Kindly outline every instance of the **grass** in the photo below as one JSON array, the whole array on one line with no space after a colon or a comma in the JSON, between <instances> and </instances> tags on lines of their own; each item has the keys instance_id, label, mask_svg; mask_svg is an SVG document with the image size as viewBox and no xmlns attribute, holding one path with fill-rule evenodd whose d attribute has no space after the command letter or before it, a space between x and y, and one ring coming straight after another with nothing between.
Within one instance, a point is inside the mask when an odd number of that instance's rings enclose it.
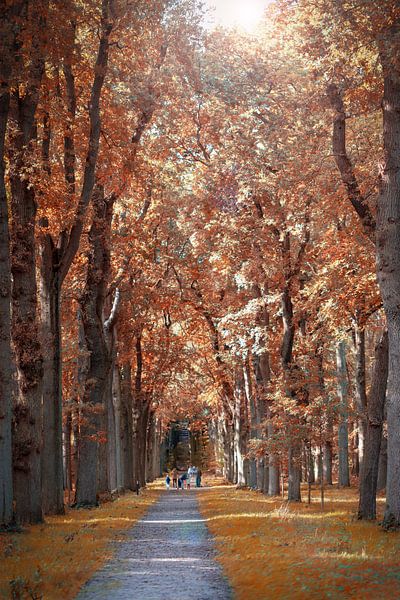
<instances>
[{"instance_id":1,"label":"grass","mask_svg":"<svg viewBox=\"0 0 400 600\"><path fill-rule=\"evenodd\" d=\"M237 490L233 486L219 485L199 494L201 509L210 529L216 538L219 559L233 587L236 600L335 599L370 600L400 598L400 533L386 533L375 523L357 521L354 517L357 507L357 491L353 489L327 489L325 510L323 512L317 500L310 505L284 502L280 499L272 499L250 490ZM378 503L383 510L383 498Z\"/></svg>"},{"instance_id":2,"label":"grass","mask_svg":"<svg viewBox=\"0 0 400 600\"><path fill-rule=\"evenodd\" d=\"M46 523L26 528L22 534L0 534L0 598L60 600L68 600L74 598L81 586L112 554L111 542L123 539L124 531L132 526L158 497L159 491L156 486L151 486L139 495L128 493L113 502L109 502L95 509L68 510L65 516L46 517Z\"/></svg>"}]
</instances>

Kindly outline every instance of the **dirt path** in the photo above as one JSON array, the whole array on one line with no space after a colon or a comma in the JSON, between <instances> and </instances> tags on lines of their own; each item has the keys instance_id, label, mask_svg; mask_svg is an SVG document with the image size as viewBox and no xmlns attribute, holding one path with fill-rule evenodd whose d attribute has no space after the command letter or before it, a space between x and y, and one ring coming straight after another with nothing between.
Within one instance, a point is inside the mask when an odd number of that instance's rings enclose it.
<instances>
[{"instance_id":1,"label":"dirt path","mask_svg":"<svg viewBox=\"0 0 400 600\"><path fill-rule=\"evenodd\" d=\"M230 600L232 595L229 585L223 574L220 565L215 561L213 540L198 509L197 493L208 493L204 491L181 491L171 490L161 496L160 500L150 508L149 512L126 535L125 539L118 543L114 558L99 571L94 576L81 590L75 600L188 600Z\"/></svg>"}]
</instances>

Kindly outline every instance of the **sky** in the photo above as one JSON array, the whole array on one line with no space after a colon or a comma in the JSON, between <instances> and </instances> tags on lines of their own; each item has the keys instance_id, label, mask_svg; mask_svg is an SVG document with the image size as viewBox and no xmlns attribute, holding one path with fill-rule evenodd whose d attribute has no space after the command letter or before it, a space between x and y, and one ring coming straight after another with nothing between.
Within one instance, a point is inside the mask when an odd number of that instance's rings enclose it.
<instances>
[{"instance_id":1,"label":"sky","mask_svg":"<svg viewBox=\"0 0 400 600\"><path fill-rule=\"evenodd\" d=\"M251 30L256 27L260 20L264 9L271 0L205 0L205 3L208 7L215 8L215 19L216 23L225 26L240 26L247 30Z\"/></svg>"}]
</instances>

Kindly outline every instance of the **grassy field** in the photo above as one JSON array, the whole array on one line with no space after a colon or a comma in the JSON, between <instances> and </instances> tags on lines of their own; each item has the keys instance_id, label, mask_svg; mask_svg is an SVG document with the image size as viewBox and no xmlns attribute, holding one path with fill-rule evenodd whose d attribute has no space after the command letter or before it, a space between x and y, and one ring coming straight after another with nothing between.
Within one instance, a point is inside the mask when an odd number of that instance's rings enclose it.
<instances>
[{"instance_id":1,"label":"grassy field","mask_svg":"<svg viewBox=\"0 0 400 600\"><path fill-rule=\"evenodd\" d=\"M68 600L74 598L80 587L111 555L110 542L123 538L124 530L131 527L146 511L157 498L160 492L155 486L151 486L139 495L129 493L96 509L69 510L65 516L46 517L46 523L29 527L22 533L9 535L0 534L0 598L29 600Z\"/></svg>"},{"instance_id":2,"label":"grassy field","mask_svg":"<svg viewBox=\"0 0 400 600\"><path fill-rule=\"evenodd\" d=\"M237 600L334 599L344 599L371 600L400 598L400 533L386 533L375 523L357 521L354 517L357 506L357 491L353 489L340 490L333 488L327 490L325 508L322 512L318 499L310 505L293 503L289 505L280 499L270 499L256 492L220 485L199 494L201 509L210 529L216 538L219 558L234 589ZM382 498L378 505L382 512L384 503Z\"/></svg>"}]
</instances>

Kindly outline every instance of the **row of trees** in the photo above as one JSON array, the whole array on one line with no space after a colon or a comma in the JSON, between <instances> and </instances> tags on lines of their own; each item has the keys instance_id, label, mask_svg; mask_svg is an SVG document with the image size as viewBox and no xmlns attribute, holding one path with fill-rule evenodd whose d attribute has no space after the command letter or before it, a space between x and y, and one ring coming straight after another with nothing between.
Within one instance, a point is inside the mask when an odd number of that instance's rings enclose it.
<instances>
[{"instance_id":1,"label":"row of trees","mask_svg":"<svg viewBox=\"0 0 400 600\"><path fill-rule=\"evenodd\" d=\"M330 485L336 472L340 485L349 485L349 436L355 448L352 472L360 477L360 518L375 518L379 458L387 436L387 527L400 522L399 406L397 378L399 281L398 242L399 13L396 1L387 0L377 9L368 2L304 1L271 3L257 33L203 29L200 4L190 0L50 2L2 0L1 71L1 208L0 463L1 523L37 522L47 513L63 512L66 488L79 506L96 504L99 494L133 488L158 474L162 439L170 421L191 416L200 430L206 421L227 479L279 494L281 476L288 474L288 499L300 500L300 479L316 477ZM379 288L374 274L377 256Z\"/></svg>"}]
</instances>

